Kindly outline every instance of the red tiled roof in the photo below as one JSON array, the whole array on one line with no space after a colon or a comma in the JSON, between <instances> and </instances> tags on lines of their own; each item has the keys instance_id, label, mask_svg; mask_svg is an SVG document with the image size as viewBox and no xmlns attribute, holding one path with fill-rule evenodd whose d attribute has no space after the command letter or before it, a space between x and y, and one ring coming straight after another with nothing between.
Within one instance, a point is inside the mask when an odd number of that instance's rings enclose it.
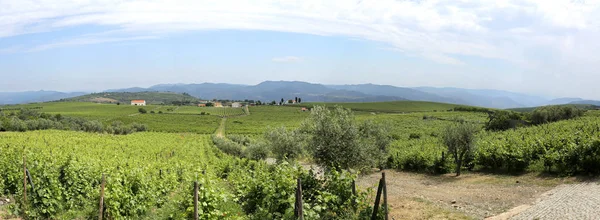
<instances>
[{"instance_id":1,"label":"red tiled roof","mask_svg":"<svg viewBox=\"0 0 600 220\"><path fill-rule=\"evenodd\" d=\"M135 103L142 103L146 101L144 100L133 100L130 102Z\"/></svg>"}]
</instances>

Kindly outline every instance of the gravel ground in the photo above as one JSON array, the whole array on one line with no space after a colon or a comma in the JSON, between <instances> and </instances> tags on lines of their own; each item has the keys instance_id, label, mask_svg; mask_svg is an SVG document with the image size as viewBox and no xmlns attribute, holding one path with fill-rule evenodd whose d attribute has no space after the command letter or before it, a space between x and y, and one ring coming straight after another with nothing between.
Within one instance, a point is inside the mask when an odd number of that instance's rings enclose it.
<instances>
[{"instance_id":1,"label":"gravel ground","mask_svg":"<svg viewBox=\"0 0 600 220\"><path fill-rule=\"evenodd\" d=\"M593 182L589 182L576 184L562 185L557 187L541 196L535 204L526 210L510 219L520 220L539 219L559 219L563 220L574 219L600 219L600 186L597 180Z\"/></svg>"},{"instance_id":2,"label":"gravel ground","mask_svg":"<svg viewBox=\"0 0 600 220\"><path fill-rule=\"evenodd\" d=\"M472 218L481 219L506 212L514 207L532 203L545 192L554 189L552 185L546 186L532 183L539 180L534 178L510 177L501 177L492 175L472 174L465 174L459 177L455 177L451 175L433 176L402 172L386 171L388 198L391 208L391 216L397 219L430 219L439 217L439 219L454 219L459 217L451 214L462 213ZM361 177L357 183L361 187L374 187L381 176L380 172ZM436 210L426 206L435 206Z\"/></svg>"}]
</instances>

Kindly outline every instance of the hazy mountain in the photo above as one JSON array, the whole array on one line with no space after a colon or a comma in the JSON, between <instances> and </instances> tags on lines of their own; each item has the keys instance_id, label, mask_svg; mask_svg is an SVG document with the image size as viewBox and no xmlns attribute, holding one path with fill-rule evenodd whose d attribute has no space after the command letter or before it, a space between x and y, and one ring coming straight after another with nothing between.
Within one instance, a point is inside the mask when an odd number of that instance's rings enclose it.
<instances>
[{"instance_id":1,"label":"hazy mountain","mask_svg":"<svg viewBox=\"0 0 600 220\"><path fill-rule=\"evenodd\" d=\"M476 89L448 88L450 87L443 88L427 87L416 87L415 89L445 97L447 98L460 99L464 100L467 103L460 103L465 104L479 106L494 108L514 108L536 106L542 105L549 100L542 97L534 96L520 93L498 90Z\"/></svg>"},{"instance_id":2,"label":"hazy mountain","mask_svg":"<svg viewBox=\"0 0 600 220\"><path fill-rule=\"evenodd\" d=\"M41 90L39 91L13 92L0 92L0 104L17 104L39 102L44 102L58 100L60 99L74 97L87 94L83 92L77 92L67 93L55 91L47 91Z\"/></svg>"},{"instance_id":3,"label":"hazy mountain","mask_svg":"<svg viewBox=\"0 0 600 220\"><path fill-rule=\"evenodd\" d=\"M580 100L578 101L574 101L567 103L570 104L586 104L591 105L600 106L600 101L596 100Z\"/></svg>"},{"instance_id":4,"label":"hazy mountain","mask_svg":"<svg viewBox=\"0 0 600 220\"><path fill-rule=\"evenodd\" d=\"M444 97L426 92L424 92L414 89L408 88L398 87L387 85L365 84L359 84L355 85L329 85L328 88L341 89L361 92L366 94L378 96L399 97L406 99L418 101L424 101L441 102L459 104L469 104L466 102L458 98L448 97Z\"/></svg>"},{"instance_id":5,"label":"hazy mountain","mask_svg":"<svg viewBox=\"0 0 600 220\"><path fill-rule=\"evenodd\" d=\"M547 102L542 105L557 105L568 104L574 102L583 101L583 99L579 98L557 98L559 99L554 99Z\"/></svg>"},{"instance_id":6,"label":"hazy mountain","mask_svg":"<svg viewBox=\"0 0 600 220\"><path fill-rule=\"evenodd\" d=\"M407 100L406 98L389 95L377 95L367 94L357 91L332 88L319 84L295 81L266 81L255 85L246 85L215 83L189 84L165 84L157 85L147 88L130 88L118 90L109 90L113 91L168 91L182 93L187 93L193 96L205 99L220 99L241 100L248 99L265 101L269 102L273 100L279 102L282 98L287 100L296 97L301 97L304 102L367 102L384 101Z\"/></svg>"},{"instance_id":7,"label":"hazy mountain","mask_svg":"<svg viewBox=\"0 0 600 220\"><path fill-rule=\"evenodd\" d=\"M500 90L476 89L446 88L424 87L408 88L385 85L368 84L346 85L326 85L295 81L266 81L255 85L221 84L213 83L191 84L163 84L145 88L132 88L114 91L134 91L138 90L149 91L169 91L181 93L186 92L193 96L205 99L250 99L266 101L278 101L282 98L289 99L296 97L301 97L303 101L310 102L363 102L407 100L427 101L469 105L494 108L515 108L545 105L549 100L542 97Z\"/></svg>"},{"instance_id":8,"label":"hazy mountain","mask_svg":"<svg viewBox=\"0 0 600 220\"><path fill-rule=\"evenodd\" d=\"M217 83L183 84L160 84L145 88L137 87L107 90L104 92L164 92L185 93L201 99L222 99L239 100L248 99L265 101L269 102L274 100L278 102L282 99L292 99L299 96L305 102L368 102L406 100L428 101L496 108L515 108L530 107L554 104L565 104L573 102L595 103L595 101L576 98L564 98L551 100L547 98L500 90L476 89L421 87L409 88L386 85L367 84L345 85L326 85L296 81L266 81L255 85L248 85ZM53 91L35 91L37 92L0 93L0 104L11 104L48 101L78 96L85 93L64 93Z\"/></svg>"}]
</instances>

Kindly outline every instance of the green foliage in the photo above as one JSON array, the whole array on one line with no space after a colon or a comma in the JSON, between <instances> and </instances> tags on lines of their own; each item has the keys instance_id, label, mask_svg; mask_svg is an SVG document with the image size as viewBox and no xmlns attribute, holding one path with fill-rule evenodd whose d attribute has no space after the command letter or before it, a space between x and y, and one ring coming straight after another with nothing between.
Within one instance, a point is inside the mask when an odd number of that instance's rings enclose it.
<instances>
[{"instance_id":1,"label":"green foliage","mask_svg":"<svg viewBox=\"0 0 600 220\"><path fill-rule=\"evenodd\" d=\"M454 160L456 172L456 175L459 176L464 161L467 155L475 151L475 135L479 128L475 125L468 123L457 123L457 124L449 126L445 128L442 134L442 140L448 151L452 156Z\"/></svg>"},{"instance_id":2,"label":"green foliage","mask_svg":"<svg viewBox=\"0 0 600 220\"><path fill-rule=\"evenodd\" d=\"M0 181L0 190L2 194L12 195L17 200L10 210L27 219L89 219L97 217L100 184L104 173L106 178L104 205L104 216L108 219L193 219L193 182L199 181L199 219L293 219L294 194L297 178L302 179L305 192L304 208L306 219L356 219L356 214L368 207L367 194L359 189L357 195L352 194L351 183L357 177L346 172L326 173L322 178L313 172L302 169L299 165L284 163L272 166L260 161L234 158L223 154L212 146L209 135L197 135L154 133L139 133L127 136L102 135L65 131L41 131L26 133L3 133L0 142ZM22 200L22 155L26 155L35 190L28 184L27 203ZM28 212L23 211L26 204ZM20 147L27 144L27 148Z\"/></svg>"},{"instance_id":3,"label":"green foliage","mask_svg":"<svg viewBox=\"0 0 600 220\"><path fill-rule=\"evenodd\" d=\"M97 120L88 120L83 118L65 117L60 114L53 115L46 113L42 113L29 109L24 109L11 113L12 116L3 115L0 119L0 131L17 131L24 132L26 131L54 129L59 130L72 130L99 133L122 134L127 134L140 131L146 131L147 129L146 125L137 123L133 123L129 126L125 126L122 122L116 121L110 126L106 126Z\"/></svg>"},{"instance_id":4,"label":"green foliage","mask_svg":"<svg viewBox=\"0 0 600 220\"><path fill-rule=\"evenodd\" d=\"M416 133L412 133L409 135L409 139L419 139L421 138L421 134Z\"/></svg>"},{"instance_id":5,"label":"green foliage","mask_svg":"<svg viewBox=\"0 0 600 220\"><path fill-rule=\"evenodd\" d=\"M477 107L467 106L458 106L453 108L453 111L472 112L478 112L487 113L491 111L490 109L486 108Z\"/></svg>"},{"instance_id":6,"label":"green foliage","mask_svg":"<svg viewBox=\"0 0 600 220\"><path fill-rule=\"evenodd\" d=\"M511 128L516 128L520 124L526 124L522 121L523 117L520 113L508 111L496 111L489 114L489 119L485 125L485 129L491 131L500 131L507 130Z\"/></svg>"},{"instance_id":7,"label":"green foliage","mask_svg":"<svg viewBox=\"0 0 600 220\"><path fill-rule=\"evenodd\" d=\"M139 108L138 111L138 112L142 114L146 114L147 112L148 111L143 108Z\"/></svg>"},{"instance_id":8,"label":"green foliage","mask_svg":"<svg viewBox=\"0 0 600 220\"><path fill-rule=\"evenodd\" d=\"M388 129L370 121L367 121L362 124L355 120L354 116L350 110L339 107L331 109L321 106L317 106L313 108L310 116L302 125L301 131L307 135L308 147L313 157L317 163L323 166L334 169L347 169L351 168L361 170L370 168L383 162L383 158L387 152L387 146L391 140L388 134Z\"/></svg>"},{"instance_id":9,"label":"green foliage","mask_svg":"<svg viewBox=\"0 0 600 220\"><path fill-rule=\"evenodd\" d=\"M419 101L393 101L391 102L369 102L347 103L328 103L328 105L333 106L341 106L352 110L358 112L371 112L394 113L421 112L433 112L434 110L443 111L448 110L461 105L442 103ZM292 106L297 108L298 106L307 107L311 108L317 105L322 105L319 103L304 103L297 105Z\"/></svg>"},{"instance_id":10,"label":"green foliage","mask_svg":"<svg viewBox=\"0 0 600 220\"><path fill-rule=\"evenodd\" d=\"M239 157L243 157L245 156L244 151L244 146L228 139L229 138L219 137L213 134L212 138L214 145L222 151L233 156Z\"/></svg>"},{"instance_id":11,"label":"green foliage","mask_svg":"<svg viewBox=\"0 0 600 220\"><path fill-rule=\"evenodd\" d=\"M266 159L269 155L270 151L268 145L264 143L252 143L246 148L245 153L247 158L254 160L262 160Z\"/></svg>"},{"instance_id":12,"label":"green foliage","mask_svg":"<svg viewBox=\"0 0 600 220\"><path fill-rule=\"evenodd\" d=\"M579 119L557 122L543 125L500 132L487 132L480 136L477 150L475 156L475 164L493 170L504 170L510 172L520 172L524 171L533 164L539 163L543 164L547 171L556 172L563 175L570 175L582 173L589 173L593 174L598 172L598 168L591 168L598 162L596 142L600 133L599 121L597 117L584 117Z\"/></svg>"},{"instance_id":13,"label":"green foliage","mask_svg":"<svg viewBox=\"0 0 600 220\"><path fill-rule=\"evenodd\" d=\"M294 160L300 157L303 153L303 149L302 136L299 132L295 131L289 131L284 127L278 127L270 130L266 132L264 137L268 144L271 148L271 152L273 153L275 157L278 161L289 160Z\"/></svg>"},{"instance_id":14,"label":"green foliage","mask_svg":"<svg viewBox=\"0 0 600 220\"><path fill-rule=\"evenodd\" d=\"M582 116L585 111L573 106L546 106L537 108L532 112L531 117L531 122L536 125L570 119Z\"/></svg>"}]
</instances>

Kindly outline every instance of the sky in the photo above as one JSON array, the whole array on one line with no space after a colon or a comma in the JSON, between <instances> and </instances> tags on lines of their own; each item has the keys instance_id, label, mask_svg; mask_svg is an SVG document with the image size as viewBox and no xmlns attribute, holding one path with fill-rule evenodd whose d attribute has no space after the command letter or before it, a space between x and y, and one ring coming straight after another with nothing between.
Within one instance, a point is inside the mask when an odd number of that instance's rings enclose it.
<instances>
[{"instance_id":1,"label":"sky","mask_svg":"<svg viewBox=\"0 0 600 220\"><path fill-rule=\"evenodd\" d=\"M266 80L293 80L329 84L353 84L370 83L409 87L426 86L483 89L498 89L552 97L580 97L590 99L600 99L597 86L600 81L600 0L317 0L280 1L270 0L253 1L155 0L138 1L116 0L70 0L58 1L0 0L0 92L39 90L80 91L100 91L108 89L132 87L147 87L155 84L216 82L242 84L256 84Z\"/></svg>"}]
</instances>

